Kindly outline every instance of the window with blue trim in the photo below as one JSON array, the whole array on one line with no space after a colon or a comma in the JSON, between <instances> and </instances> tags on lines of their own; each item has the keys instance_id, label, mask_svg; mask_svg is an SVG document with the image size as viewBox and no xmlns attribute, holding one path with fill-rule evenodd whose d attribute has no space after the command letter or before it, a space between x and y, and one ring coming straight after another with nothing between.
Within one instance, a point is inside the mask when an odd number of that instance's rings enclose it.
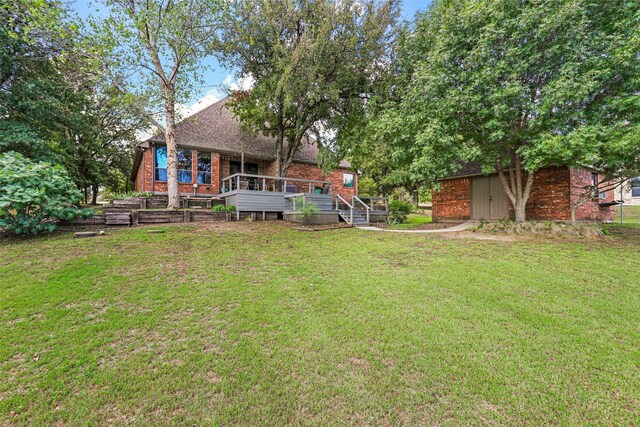
<instances>
[{"instance_id":1,"label":"window with blue trim","mask_svg":"<svg viewBox=\"0 0 640 427\"><path fill-rule=\"evenodd\" d=\"M178 148L178 181L181 183L193 183L193 168L192 170L193 151L189 150Z\"/></svg>"},{"instance_id":2,"label":"window with blue trim","mask_svg":"<svg viewBox=\"0 0 640 427\"><path fill-rule=\"evenodd\" d=\"M197 184L211 184L211 153L203 152L197 152Z\"/></svg>"},{"instance_id":3,"label":"window with blue trim","mask_svg":"<svg viewBox=\"0 0 640 427\"><path fill-rule=\"evenodd\" d=\"M167 146L157 146L155 149L155 181L167 181Z\"/></svg>"},{"instance_id":4,"label":"window with blue trim","mask_svg":"<svg viewBox=\"0 0 640 427\"><path fill-rule=\"evenodd\" d=\"M191 150L189 150L178 148L178 179L179 183L192 183L193 179L192 168L192 160L193 154ZM155 180L157 181L166 182L168 177L167 172L168 159L166 146L157 146L155 149Z\"/></svg>"}]
</instances>

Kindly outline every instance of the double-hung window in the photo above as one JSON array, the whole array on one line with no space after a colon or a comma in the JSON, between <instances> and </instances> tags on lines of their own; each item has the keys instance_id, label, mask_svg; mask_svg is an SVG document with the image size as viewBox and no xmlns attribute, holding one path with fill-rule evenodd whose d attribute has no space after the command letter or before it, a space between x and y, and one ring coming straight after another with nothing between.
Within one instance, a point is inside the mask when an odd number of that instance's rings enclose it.
<instances>
[{"instance_id":1,"label":"double-hung window","mask_svg":"<svg viewBox=\"0 0 640 427\"><path fill-rule=\"evenodd\" d=\"M193 151L189 150L178 148L178 181L181 183L193 183L192 168Z\"/></svg>"},{"instance_id":2,"label":"double-hung window","mask_svg":"<svg viewBox=\"0 0 640 427\"><path fill-rule=\"evenodd\" d=\"M355 179L354 178L354 174L349 173L345 173L344 175L343 173L343 187L348 188L353 188Z\"/></svg>"},{"instance_id":3,"label":"double-hung window","mask_svg":"<svg viewBox=\"0 0 640 427\"><path fill-rule=\"evenodd\" d=\"M593 172L591 175L591 179L593 188L593 198L596 199L606 199L606 192L599 192L598 190L599 182L599 178L598 173Z\"/></svg>"},{"instance_id":4,"label":"double-hung window","mask_svg":"<svg viewBox=\"0 0 640 427\"><path fill-rule=\"evenodd\" d=\"M163 182L167 181L167 146L156 146L155 149L155 180Z\"/></svg>"},{"instance_id":5,"label":"double-hung window","mask_svg":"<svg viewBox=\"0 0 640 427\"><path fill-rule=\"evenodd\" d=\"M197 157L197 184L211 184L211 153L203 152L198 152Z\"/></svg>"},{"instance_id":6,"label":"double-hung window","mask_svg":"<svg viewBox=\"0 0 640 427\"><path fill-rule=\"evenodd\" d=\"M192 151L178 148L178 181L181 183L192 183ZM157 146L155 149L155 181L166 182L167 180L167 167L168 163L167 146Z\"/></svg>"}]
</instances>

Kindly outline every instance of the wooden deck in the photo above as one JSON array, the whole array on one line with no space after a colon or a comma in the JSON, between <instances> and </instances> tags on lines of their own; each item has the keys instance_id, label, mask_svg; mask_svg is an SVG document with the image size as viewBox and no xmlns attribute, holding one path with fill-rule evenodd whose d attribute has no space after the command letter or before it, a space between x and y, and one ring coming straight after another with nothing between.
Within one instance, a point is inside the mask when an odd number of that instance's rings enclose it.
<instances>
[{"instance_id":1,"label":"wooden deck","mask_svg":"<svg viewBox=\"0 0 640 427\"><path fill-rule=\"evenodd\" d=\"M362 199L353 195L350 203L339 195L332 192L333 187L331 182L325 181L244 174L235 174L223 179L223 187L225 191L217 196L225 200L226 206L236 206L236 219L240 219L242 213L262 213L264 218L265 213L276 213L291 218L295 217L305 204L312 204L317 207L321 214L327 214L326 218L342 218L350 224L356 223L364 223L384 221L388 211L388 199L384 197L366 197Z\"/></svg>"}]
</instances>

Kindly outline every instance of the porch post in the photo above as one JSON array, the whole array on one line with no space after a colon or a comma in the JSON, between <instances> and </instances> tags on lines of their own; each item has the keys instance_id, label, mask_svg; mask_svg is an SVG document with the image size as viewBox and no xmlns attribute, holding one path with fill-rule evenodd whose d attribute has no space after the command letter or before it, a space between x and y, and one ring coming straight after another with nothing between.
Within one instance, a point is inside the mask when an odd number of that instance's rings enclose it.
<instances>
[{"instance_id":1,"label":"porch post","mask_svg":"<svg viewBox=\"0 0 640 427\"><path fill-rule=\"evenodd\" d=\"M244 150L244 141L242 141L241 144L241 173L244 174L245 172L244 166L245 161Z\"/></svg>"}]
</instances>

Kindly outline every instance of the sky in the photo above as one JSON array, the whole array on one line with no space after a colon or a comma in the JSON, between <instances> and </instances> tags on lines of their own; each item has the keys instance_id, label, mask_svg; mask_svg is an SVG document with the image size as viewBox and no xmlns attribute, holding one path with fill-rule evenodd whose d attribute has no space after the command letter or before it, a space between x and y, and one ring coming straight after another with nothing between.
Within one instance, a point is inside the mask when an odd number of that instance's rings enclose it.
<instances>
[{"instance_id":1,"label":"sky","mask_svg":"<svg viewBox=\"0 0 640 427\"><path fill-rule=\"evenodd\" d=\"M223 87L227 86L233 88L244 86L251 83L246 81L237 82L232 70L223 68L214 58L208 57L206 60L208 64L213 65L204 74L205 85L198 88L193 94L192 99L188 100L188 105L181 105L177 107L182 116L189 115L199 110L224 97ZM101 1L91 0L67 0L71 10L81 18L85 19L92 16L97 17L104 15L105 11ZM402 19L409 21L412 19L417 11L425 10L428 6L431 0L403 0L402 5Z\"/></svg>"}]
</instances>

